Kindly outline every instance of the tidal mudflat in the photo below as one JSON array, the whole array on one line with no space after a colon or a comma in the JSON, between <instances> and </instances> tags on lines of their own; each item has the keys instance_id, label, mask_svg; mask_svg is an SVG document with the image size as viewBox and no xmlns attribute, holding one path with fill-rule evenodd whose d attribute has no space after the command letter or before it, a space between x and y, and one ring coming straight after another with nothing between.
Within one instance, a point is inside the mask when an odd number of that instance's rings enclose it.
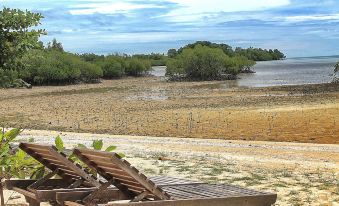
<instances>
[{"instance_id":1,"label":"tidal mudflat","mask_svg":"<svg viewBox=\"0 0 339 206\"><path fill-rule=\"evenodd\" d=\"M251 88L238 87L232 88L223 87L221 82L165 82L162 77L143 77L104 81L99 84L63 86L35 87L31 90L23 89L16 89L0 90L1 97L0 102L1 121L6 123L5 127L18 127L30 129L57 130L62 131L119 134L127 135L202 138L212 138L221 139L290 142L326 143L339 144L339 84L329 84Z\"/></svg>"}]
</instances>

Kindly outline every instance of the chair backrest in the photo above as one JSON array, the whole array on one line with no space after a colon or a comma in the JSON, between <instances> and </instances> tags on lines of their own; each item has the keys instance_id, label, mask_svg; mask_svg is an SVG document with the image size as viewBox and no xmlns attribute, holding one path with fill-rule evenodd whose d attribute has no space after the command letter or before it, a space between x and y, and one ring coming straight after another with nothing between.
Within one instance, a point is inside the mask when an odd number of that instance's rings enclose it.
<instances>
[{"instance_id":1,"label":"chair backrest","mask_svg":"<svg viewBox=\"0 0 339 206\"><path fill-rule=\"evenodd\" d=\"M96 181L95 177L84 171L81 166L76 164L72 161L66 157L65 153L58 152L57 148L51 145L45 145L29 143L20 143L19 148L26 152L29 155L39 162L52 171L56 171L57 175L66 180L75 180L82 179L86 181L93 186L100 186L100 182Z\"/></svg>"},{"instance_id":2,"label":"chair backrest","mask_svg":"<svg viewBox=\"0 0 339 206\"><path fill-rule=\"evenodd\" d=\"M149 192L150 196L158 200L166 200L170 199L170 195L169 195L152 181L143 174L129 163L121 158L118 154L110 152L99 151L79 148L75 148L72 153L77 156L83 162L96 171L104 178L108 181L111 181L113 185L119 189L128 197L132 198L137 196L145 192Z\"/></svg>"}]
</instances>

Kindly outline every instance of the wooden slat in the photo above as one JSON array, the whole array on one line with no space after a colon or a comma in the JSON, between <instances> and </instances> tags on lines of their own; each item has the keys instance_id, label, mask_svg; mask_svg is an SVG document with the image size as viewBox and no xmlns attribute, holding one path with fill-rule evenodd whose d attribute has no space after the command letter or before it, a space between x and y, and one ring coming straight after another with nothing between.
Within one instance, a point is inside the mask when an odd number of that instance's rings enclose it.
<instances>
[{"instance_id":1,"label":"wooden slat","mask_svg":"<svg viewBox=\"0 0 339 206\"><path fill-rule=\"evenodd\" d=\"M28 191L21 188L15 187L13 187L12 190L24 195L26 197L28 197L32 199L37 200L36 195L33 193Z\"/></svg>"},{"instance_id":2,"label":"wooden slat","mask_svg":"<svg viewBox=\"0 0 339 206\"><path fill-rule=\"evenodd\" d=\"M73 163L71 160L67 159L65 154L61 153L60 154L54 146L49 146L27 143L22 143L18 146L46 166L48 168L52 170L56 169L58 164L62 165L63 168L69 168L67 169L60 169L60 172L57 174L62 176L63 174L69 176L75 176L80 177L84 179L94 186L100 186L100 183L96 181L96 179L91 175L86 172L81 168ZM52 159L47 158L49 157L45 157L45 160L43 155L34 153L34 150L45 150L49 153L48 156L52 156L54 158ZM48 161L53 161L53 164L49 164L51 163Z\"/></svg>"},{"instance_id":3,"label":"wooden slat","mask_svg":"<svg viewBox=\"0 0 339 206\"><path fill-rule=\"evenodd\" d=\"M125 171L130 177L130 179L135 180L141 184L144 188L144 190L148 190L160 199L169 199L170 197L169 195L165 193L162 189L156 186L151 180L147 179L147 177L141 173L135 168L131 166L129 162L126 161L121 159L117 154L113 153L105 152L101 151L97 151L86 149L85 149L78 148L74 149L74 154L78 156L80 159L80 156L84 157L85 156L86 157L88 161L86 162L91 161L96 162L96 160L101 161L103 160L98 160L98 157L104 157L105 159L109 158L110 162L119 167L120 169ZM106 172L104 168L103 171L110 174L111 176L119 178L120 177L116 174L110 172ZM135 191L140 192L136 190L135 189L135 188L129 188L129 190ZM101 165L96 165L97 169Z\"/></svg>"},{"instance_id":4,"label":"wooden slat","mask_svg":"<svg viewBox=\"0 0 339 206\"><path fill-rule=\"evenodd\" d=\"M108 181L115 177L114 176L110 174L106 173L106 171L102 169L96 164L94 160L88 159L89 156L86 156L76 149L74 149L73 152L73 154L77 156L80 160L84 162L87 166L96 171L104 178ZM127 197L132 198L136 195L128 189L127 187L121 184L119 179L115 178L115 180L113 184L116 187L126 195Z\"/></svg>"},{"instance_id":5,"label":"wooden slat","mask_svg":"<svg viewBox=\"0 0 339 206\"><path fill-rule=\"evenodd\" d=\"M74 202L70 201L65 201L64 204L66 206L84 206L84 205Z\"/></svg>"},{"instance_id":6,"label":"wooden slat","mask_svg":"<svg viewBox=\"0 0 339 206\"><path fill-rule=\"evenodd\" d=\"M104 172L115 178L121 180L125 180L130 181L137 182L133 177L129 176L122 175L113 173L111 172L106 172L106 171Z\"/></svg>"},{"instance_id":7,"label":"wooden slat","mask_svg":"<svg viewBox=\"0 0 339 206\"><path fill-rule=\"evenodd\" d=\"M69 201L76 201L84 199L86 197L94 191L95 190L90 190L92 191L67 191L63 192L61 191L56 193L56 200L61 206L64 202ZM122 192L117 189L112 189L108 188L108 189L100 193L97 197L98 199L105 200L99 202L103 203L116 200L126 200L127 198Z\"/></svg>"},{"instance_id":8,"label":"wooden slat","mask_svg":"<svg viewBox=\"0 0 339 206\"><path fill-rule=\"evenodd\" d=\"M37 180L5 180L5 184L4 185L6 189L11 190L13 189L13 187L21 188L25 188L30 185L34 183Z\"/></svg>"}]
</instances>

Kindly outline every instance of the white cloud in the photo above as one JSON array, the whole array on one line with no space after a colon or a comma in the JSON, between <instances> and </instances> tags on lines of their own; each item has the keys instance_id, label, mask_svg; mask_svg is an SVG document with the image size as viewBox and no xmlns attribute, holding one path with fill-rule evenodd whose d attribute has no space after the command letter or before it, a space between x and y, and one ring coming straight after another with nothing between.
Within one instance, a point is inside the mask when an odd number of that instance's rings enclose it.
<instances>
[{"instance_id":1,"label":"white cloud","mask_svg":"<svg viewBox=\"0 0 339 206\"><path fill-rule=\"evenodd\" d=\"M125 1L127 2L122 1L116 2L104 2L85 4L79 4L71 7L70 13L73 15L84 15L98 13L105 14L126 13L131 12L129 11L139 9L156 8L162 8L161 6L153 4L138 4L130 2Z\"/></svg>"},{"instance_id":2,"label":"white cloud","mask_svg":"<svg viewBox=\"0 0 339 206\"><path fill-rule=\"evenodd\" d=\"M251 0L253 1L245 0L168 0L179 5L181 7L175 10L174 10L169 14L164 16L169 16L174 21L182 22L183 21L191 21L196 20L212 13L223 12L227 12L250 11L254 11L271 8L282 6L290 5L290 0Z\"/></svg>"},{"instance_id":3,"label":"white cloud","mask_svg":"<svg viewBox=\"0 0 339 206\"><path fill-rule=\"evenodd\" d=\"M298 16L294 16L286 17L286 20L289 22L301 22L308 21L325 20L339 20L339 14L332 14L328 15L312 15Z\"/></svg>"}]
</instances>

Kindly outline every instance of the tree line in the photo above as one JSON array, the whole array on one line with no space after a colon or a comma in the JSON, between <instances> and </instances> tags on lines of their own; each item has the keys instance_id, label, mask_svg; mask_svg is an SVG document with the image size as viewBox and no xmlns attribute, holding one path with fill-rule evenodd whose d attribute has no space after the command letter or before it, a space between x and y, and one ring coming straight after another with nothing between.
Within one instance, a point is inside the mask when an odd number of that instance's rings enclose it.
<instances>
[{"instance_id":1,"label":"tree line","mask_svg":"<svg viewBox=\"0 0 339 206\"><path fill-rule=\"evenodd\" d=\"M170 49L167 55L154 53L148 54L127 55L123 54L99 55L90 53L82 54L75 54L64 51L62 44L55 39L45 46L39 40L40 36L48 34L42 29L35 29L44 17L38 13L7 8L3 8L0 12L0 87L13 87L22 85L24 81L34 85L48 85L71 84L81 82L95 82L100 80L101 78L108 79L120 78L126 76L141 76L148 73L152 68L152 66L167 66L167 76L172 77L184 76L188 79L203 80L223 79L233 77L240 72L249 72L251 67L259 60L274 60L286 57L279 50L267 50L252 48L245 49L237 48L233 50L228 44L219 44L203 41L187 45L179 49Z\"/></svg>"},{"instance_id":2,"label":"tree line","mask_svg":"<svg viewBox=\"0 0 339 206\"><path fill-rule=\"evenodd\" d=\"M23 11L15 9L4 8L0 12L0 87L13 87L20 86L24 81L34 85L49 85L70 84L80 82L93 82L97 81L101 78L109 79L118 78L125 76L140 76L151 70L151 61L147 58L137 56L119 55L113 55L101 56L93 54L75 54L64 51L62 44L54 40L45 46L39 41L39 37L46 34L46 31L41 29L33 29L38 26L43 17L41 14L28 11Z\"/></svg>"},{"instance_id":3,"label":"tree line","mask_svg":"<svg viewBox=\"0 0 339 206\"><path fill-rule=\"evenodd\" d=\"M232 57L239 56L243 56L253 61L263 61L280 60L286 58L286 57L282 52L277 49L272 50L272 49L253 48L253 47L248 48L244 49L240 47L237 47L234 49L229 45L221 43L221 44L209 42L210 41L197 41L196 43L190 44L187 45L178 49L170 49L167 54L169 58L174 58L178 55L182 54L182 52L186 49L190 48L192 49L199 45L205 46L211 48L217 48L222 50L227 56Z\"/></svg>"}]
</instances>

